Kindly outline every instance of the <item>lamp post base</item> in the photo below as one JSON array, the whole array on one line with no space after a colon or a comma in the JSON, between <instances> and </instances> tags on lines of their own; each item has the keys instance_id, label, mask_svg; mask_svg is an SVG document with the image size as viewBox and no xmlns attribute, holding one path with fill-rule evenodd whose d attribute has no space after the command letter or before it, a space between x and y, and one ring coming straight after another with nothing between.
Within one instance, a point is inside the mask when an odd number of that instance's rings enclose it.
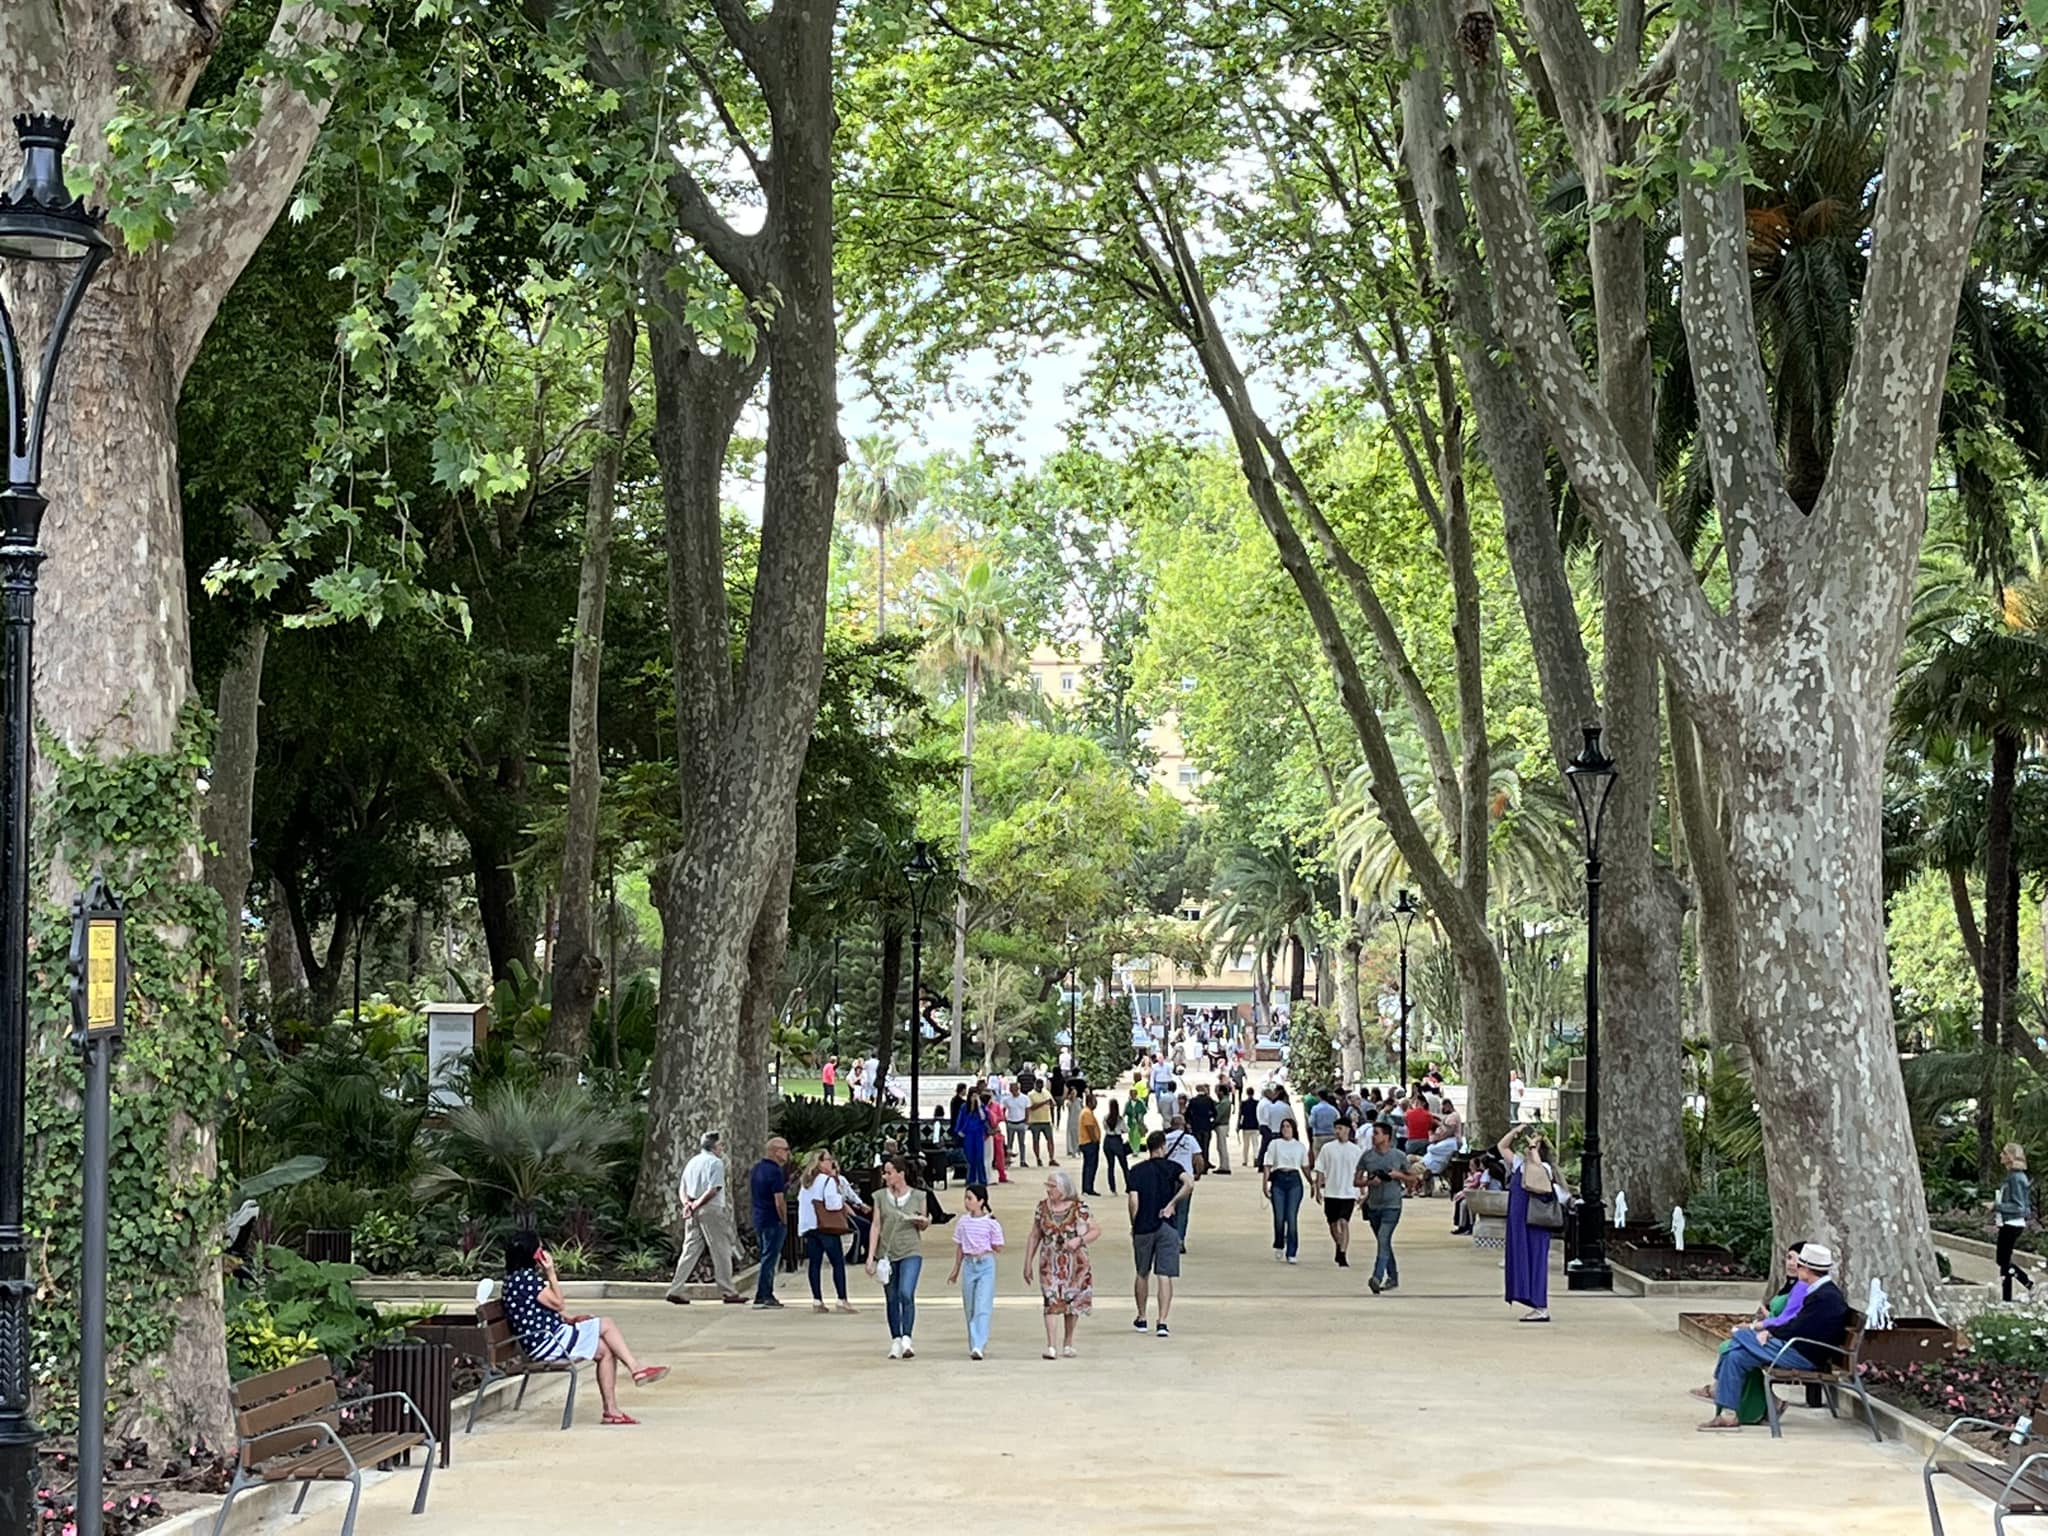
<instances>
[{"instance_id":1,"label":"lamp post base","mask_svg":"<svg viewBox=\"0 0 2048 1536\"><path fill-rule=\"evenodd\" d=\"M1581 1202L1573 1218L1576 1224L1574 1235L1573 1256L1566 1265L1567 1290L1575 1292L1613 1291L1614 1277L1605 1252L1605 1202L1595 1197Z\"/></svg>"},{"instance_id":2,"label":"lamp post base","mask_svg":"<svg viewBox=\"0 0 2048 1536\"><path fill-rule=\"evenodd\" d=\"M38 1448L42 1435L32 1424L23 1424L11 1433L0 1431L0 1536L32 1536L40 1527L37 1496L40 1470Z\"/></svg>"}]
</instances>

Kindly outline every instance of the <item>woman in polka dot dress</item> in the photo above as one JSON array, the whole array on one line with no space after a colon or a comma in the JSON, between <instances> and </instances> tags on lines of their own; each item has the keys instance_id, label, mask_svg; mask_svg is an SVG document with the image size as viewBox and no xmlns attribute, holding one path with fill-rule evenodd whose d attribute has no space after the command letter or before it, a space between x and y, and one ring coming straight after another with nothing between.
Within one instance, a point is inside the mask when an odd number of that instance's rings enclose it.
<instances>
[{"instance_id":1,"label":"woman in polka dot dress","mask_svg":"<svg viewBox=\"0 0 2048 1536\"><path fill-rule=\"evenodd\" d=\"M619 1409L616 1391L617 1371L622 1363L637 1385L651 1385L670 1374L667 1366L639 1366L613 1321L586 1315L567 1316L552 1258L534 1232L518 1232L508 1241L504 1299L506 1313L527 1355L536 1360L594 1360L605 1425L630 1425L639 1422Z\"/></svg>"}]
</instances>

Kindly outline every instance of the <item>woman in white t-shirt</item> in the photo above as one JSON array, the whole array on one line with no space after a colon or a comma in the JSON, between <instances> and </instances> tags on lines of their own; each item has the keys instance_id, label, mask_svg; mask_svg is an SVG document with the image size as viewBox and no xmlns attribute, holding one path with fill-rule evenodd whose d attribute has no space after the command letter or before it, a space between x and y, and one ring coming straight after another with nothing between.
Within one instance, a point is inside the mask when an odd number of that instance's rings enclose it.
<instances>
[{"instance_id":1,"label":"woman in white t-shirt","mask_svg":"<svg viewBox=\"0 0 2048 1536\"><path fill-rule=\"evenodd\" d=\"M864 1217L867 1209L841 1172L833 1154L829 1150L818 1152L806 1170L798 1197L799 1210L798 1231L805 1248L815 1312L826 1312L821 1285L823 1263L830 1259L839 1313L853 1313L857 1310L847 1300L844 1240L854 1229L855 1217Z\"/></svg>"},{"instance_id":2,"label":"woman in white t-shirt","mask_svg":"<svg viewBox=\"0 0 2048 1536\"><path fill-rule=\"evenodd\" d=\"M1278 1134L1268 1146L1265 1155L1263 1191L1272 1206L1275 1259L1291 1264L1298 1263L1299 1233L1299 1213L1305 1191L1305 1171L1308 1166L1308 1148L1300 1138L1297 1122L1291 1115L1281 1119Z\"/></svg>"}]
</instances>

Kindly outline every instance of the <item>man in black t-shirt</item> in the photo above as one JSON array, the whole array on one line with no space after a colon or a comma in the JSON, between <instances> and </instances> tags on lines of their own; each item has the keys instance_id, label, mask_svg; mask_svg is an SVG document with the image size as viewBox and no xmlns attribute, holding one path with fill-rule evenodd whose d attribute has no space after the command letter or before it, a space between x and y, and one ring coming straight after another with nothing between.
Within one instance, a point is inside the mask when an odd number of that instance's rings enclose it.
<instances>
[{"instance_id":1,"label":"man in black t-shirt","mask_svg":"<svg viewBox=\"0 0 2048 1536\"><path fill-rule=\"evenodd\" d=\"M1194 1096L1184 1107L1183 1112L1187 1127L1196 1139L1203 1158L1206 1162L1214 1162L1209 1139L1216 1126L1217 1105L1205 1083L1198 1087Z\"/></svg>"},{"instance_id":2,"label":"man in black t-shirt","mask_svg":"<svg viewBox=\"0 0 2048 1536\"><path fill-rule=\"evenodd\" d=\"M1127 1172L1128 1200L1136 1274L1134 1292L1138 1311L1133 1327L1142 1332L1148 1329L1147 1317L1149 1277L1157 1275L1159 1302L1156 1336L1169 1337L1168 1320L1174 1281L1180 1271L1181 1240L1172 1218L1177 1205L1192 1191L1193 1177L1179 1164L1165 1157L1167 1134L1155 1130L1146 1141L1147 1159Z\"/></svg>"}]
</instances>

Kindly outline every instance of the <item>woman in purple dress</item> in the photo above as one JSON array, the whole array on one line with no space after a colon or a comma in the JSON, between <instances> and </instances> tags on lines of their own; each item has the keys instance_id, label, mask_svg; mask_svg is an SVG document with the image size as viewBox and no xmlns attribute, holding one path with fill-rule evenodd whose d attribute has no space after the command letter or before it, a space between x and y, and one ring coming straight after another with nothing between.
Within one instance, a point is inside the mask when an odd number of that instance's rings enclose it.
<instances>
[{"instance_id":1,"label":"woman in purple dress","mask_svg":"<svg viewBox=\"0 0 2048 1536\"><path fill-rule=\"evenodd\" d=\"M1525 1323L1548 1323L1547 1296L1552 1229L1529 1223L1531 1201L1562 1203L1565 1194L1556 1174L1554 1154L1542 1134L1525 1124L1511 1128L1497 1149L1510 1168L1505 1259L1505 1300L1531 1309L1518 1321ZM1521 1152L1515 1149L1516 1139L1527 1134Z\"/></svg>"}]
</instances>

